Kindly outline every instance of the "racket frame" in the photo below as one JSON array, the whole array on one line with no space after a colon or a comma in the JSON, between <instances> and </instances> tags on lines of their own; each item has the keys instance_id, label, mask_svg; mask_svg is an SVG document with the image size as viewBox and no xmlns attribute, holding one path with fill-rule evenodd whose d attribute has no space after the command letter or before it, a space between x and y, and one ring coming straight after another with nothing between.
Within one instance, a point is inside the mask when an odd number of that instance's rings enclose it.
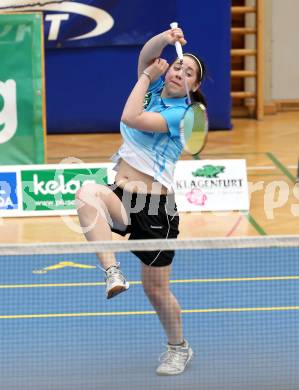
<instances>
[{"instance_id":1,"label":"racket frame","mask_svg":"<svg viewBox=\"0 0 299 390\"><path fill-rule=\"evenodd\" d=\"M209 127L206 107L202 103L196 102L191 102L190 94L186 80L185 75L184 69L183 52L180 42L176 41L175 44L176 52L181 64L183 77L184 79L184 83L187 95L188 107L187 107L183 117L180 122L180 138L183 145L184 151L193 156L194 156L201 152L205 146L206 142L207 142L208 128ZM191 152L186 145L184 126L184 120L187 113L192 107L199 107L202 112L204 112L205 118L205 125L203 130L204 136L203 142L199 148L196 152ZM173 21L170 25L171 28L178 28L178 23Z\"/></svg>"},{"instance_id":2,"label":"racket frame","mask_svg":"<svg viewBox=\"0 0 299 390\"><path fill-rule=\"evenodd\" d=\"M194 156L201 152L204 148L206 144L207 140L208 133L209 127L207 112L206 108L202 103L196 102L191 103L193 104L188 105L188 106L185 111L184 115L180 122L180 138L183 145L183 148L185 152L193 156ZM203 129L202 132L204 134L203 139L203 141L199 147L196 151L192 152L188 149L187 144L185 137L185 129L184 122L187 114L189 110L193 108L194 107L199 108L200 110L203 114L205 116L204 121L205 124Z\"/></svg>"}]
</instances>

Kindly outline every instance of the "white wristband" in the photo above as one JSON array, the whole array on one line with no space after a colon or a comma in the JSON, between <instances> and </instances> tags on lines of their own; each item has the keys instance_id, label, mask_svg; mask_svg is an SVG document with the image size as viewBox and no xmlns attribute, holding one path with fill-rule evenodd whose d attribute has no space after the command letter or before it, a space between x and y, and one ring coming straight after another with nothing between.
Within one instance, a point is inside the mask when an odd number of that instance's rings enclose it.
<instances>
[{"instance_id":1,"label":"white wristband","mask_svg":"<svg viewBox=\"0 0 299 390\"><path fill-rule=\"evenodd\" d=\"M150 74L146 71L144 71L140 74L145 74L143 75L147 76L147 77L149 80L151 84L152 80Z\"/></svg>"}]
</instances>

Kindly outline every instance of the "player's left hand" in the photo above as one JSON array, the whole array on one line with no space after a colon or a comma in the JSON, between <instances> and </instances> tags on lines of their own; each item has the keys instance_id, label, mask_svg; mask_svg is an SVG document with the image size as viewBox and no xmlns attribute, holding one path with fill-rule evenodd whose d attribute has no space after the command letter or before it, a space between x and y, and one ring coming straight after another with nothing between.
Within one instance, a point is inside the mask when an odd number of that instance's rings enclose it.
<instances>
[{"instance_id":1,"label":"player's left hand","mask_svg":"<svg viewBox=\"0 0 299 390\"><path fill-rule=\"evenodd\" d=\"M168 62L164 59L160 58L157 58L152 64L145 69L145 70L150 76L152 81L153 81L157 79L161 76L165 74L169 67L169 66Z\"/></svg>"}]
</instances>

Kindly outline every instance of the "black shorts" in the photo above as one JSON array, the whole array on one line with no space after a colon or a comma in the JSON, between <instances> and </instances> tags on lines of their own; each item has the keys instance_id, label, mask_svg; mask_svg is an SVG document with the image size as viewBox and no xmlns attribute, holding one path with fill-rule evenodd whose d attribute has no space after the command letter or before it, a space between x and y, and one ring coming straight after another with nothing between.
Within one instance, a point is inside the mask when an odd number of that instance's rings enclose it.
<instances>
[{"instance_id":1,"label":"black shorts","mask_svg":"<svg viewBox=\"0 0 299 390\"><path fill-rule=\"evenodd\" d=\"M177 238L179 231L179 216L177 212L177 208L175 202L174 194L162 195L157 195L134 193L127 192L114 184L109 186L111 190L115 193L122 202L126 210L130 220L126 230L122 231L112 227L112 231L123 236L130 233L129 240L143 239L160 239ZM171 265L175 253L173 249L164 251L132 251L144 264L157 267Z\"/></svg>"}]
</instances>

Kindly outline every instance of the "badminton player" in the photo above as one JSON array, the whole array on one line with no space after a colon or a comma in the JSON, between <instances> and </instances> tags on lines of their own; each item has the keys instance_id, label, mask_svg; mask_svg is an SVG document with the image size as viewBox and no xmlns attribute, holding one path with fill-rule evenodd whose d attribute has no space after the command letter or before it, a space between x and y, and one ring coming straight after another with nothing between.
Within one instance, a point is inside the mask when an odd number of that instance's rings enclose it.
<instances>
[{"instance_id":1,"label":"badminton player","mask_svg":"<svg viewBox=\"0 0 299 390\"><path fill-rule=\"evenodd\" d=\"M185 76L192 99L206 104L199 90L205 71L203 62L193 54L184 54L184 70L177 58L170 66L160 55L167 45L174 45L177 40L183 45L186 43L183 32L179 27L162 32L147 41L140 52L138 64L138 79L126 102L121 119L120 128L123 139L123 143L112 159L115 163L116 176L114 185L106 186L91 184L85 184L77 194L78 214L81 225L87 239L91 241L112 240L112 231L123 235L130 234L129 239L177 238L179 231L179 217L177 213L173 190L173 179L175 165L182 152L179 130L180 122L187 107ZM133 253L141 260L141 277L145 293L155 310L165 331L168 343L166 352L162 356L160 364L157 369L157 374L164 375L182 374L194 353L183 335L180 305L170 289L169 280L174 251L166 251L139 251ZM100 264L106 275L106 295L110 298L128 289L129 285L121 271L113 253L99 253ZM120 64L118 72L123 72Z\"/></svg>"}]
</instances>

